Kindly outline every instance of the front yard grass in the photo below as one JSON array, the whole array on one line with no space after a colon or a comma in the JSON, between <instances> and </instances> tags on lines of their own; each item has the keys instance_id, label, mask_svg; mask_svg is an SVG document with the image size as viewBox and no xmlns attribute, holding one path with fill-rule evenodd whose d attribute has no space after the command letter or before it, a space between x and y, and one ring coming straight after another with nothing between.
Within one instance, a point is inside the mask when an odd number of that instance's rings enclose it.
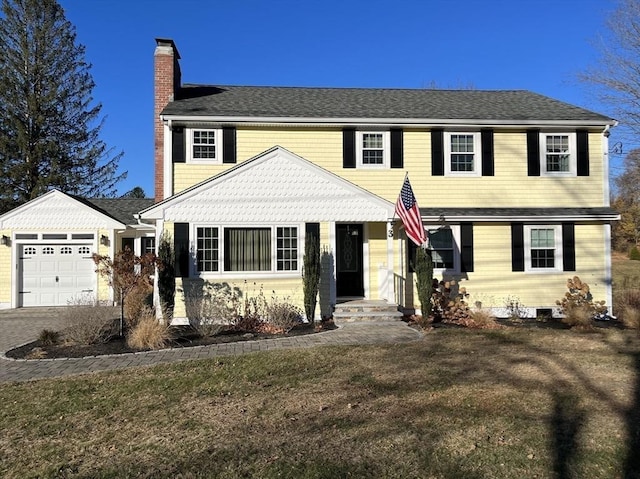
<instances>
[{"instance_id":1,"label":"front yard grass","mask_svg":"<svg viewBox=\"0 0 640 479\"><path fill-rule=\"evenodd\" d=\"M632 478L640 446L640 341L636 332L611 328L587 333L556 329L514 328L492 331L440 328L427 333L422 341L400 345L349 347L322 347L306 350L278 351L62 379L0 385L0 476L8 478L41 477L105 477L328 478L355 477L390 478Z\"/></svg>"}]
</instances>

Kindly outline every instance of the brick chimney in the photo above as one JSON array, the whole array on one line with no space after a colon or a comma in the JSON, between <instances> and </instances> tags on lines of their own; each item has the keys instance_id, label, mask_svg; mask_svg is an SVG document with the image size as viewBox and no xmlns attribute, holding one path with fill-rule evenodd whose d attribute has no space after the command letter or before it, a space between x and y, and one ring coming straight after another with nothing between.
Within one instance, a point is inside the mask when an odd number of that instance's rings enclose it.
<instances>
[{"instance_id":1,"label":"brick chimney","mask_svg":"<svg viewBox=\"0 0 640 479\"><path fill-rule=\"evenodd\" d=\"M179 63L180 56L173 40L169 39L156 38L157 44L154 55L154 127L155 149L155 202L164 200L164 126L160 118L160 114L167 104L175 99L181 85L181 75Z\"/></svg>"}]
</instances>

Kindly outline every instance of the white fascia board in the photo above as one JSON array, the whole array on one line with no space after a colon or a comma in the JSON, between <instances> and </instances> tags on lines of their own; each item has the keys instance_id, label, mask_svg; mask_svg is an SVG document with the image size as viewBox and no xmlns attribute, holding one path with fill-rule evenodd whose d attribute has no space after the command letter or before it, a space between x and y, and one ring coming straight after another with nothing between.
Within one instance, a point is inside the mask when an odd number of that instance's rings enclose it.
<instances>
[{"instance_id":1,"label":"white fascia board","mask_svg":"<svg viewBox=\"0 0 640 479\"><path fill-rule=\"evenodd\" d=\"M334 127L349 126L375 126L434 127L465 127L478 126L508 128L539 127L543 128L554 127L596 127L615 126L619 123L615 120L608 121L592 120L494 120L482 119L433 119L421 118L417 119L407 118L357 118L271 117L236 116L198 116L176 115L160 115L163 121L184 125L195 123L213 123L218 124L227 123L279 126L293 125L300 126L315 126L322 125Z\"/></svg>"},{"instance_id":2,"label":"white fascia board","mask_svg":"<svg viewBox=\"0 0 640 479\"><path fill-rule=\"evenodd\" d=\"M620 220L620 214L611 214L609 215L539 215L517 216L464 216L460 215L456 216L445 216L444 221L448 223L451 222L490 222L494 223L509 222L530 222L541 223L565 221L616 221ZM442 223L442 216L421 216L423 222L432 223Z\"/></svg>"},{"instance_id":3,"label":"white fascia board","mask_svg":"<svg viewBox=\"0 0 640 479\"><path fill-rule=\"evenodd\" d=\"M11 220L19 216L28 212L29 210L53 199L62 199L74 202L81 213L85 213L90 214L100 219L104 223L100 225L106 229L125 229L126 225L80 201L58 190L54 189L22 205L11 210L0 217L0 228L13 228ZM32 227L36 228L39 226L35 225Z\"/></svg>"}]
</instances>

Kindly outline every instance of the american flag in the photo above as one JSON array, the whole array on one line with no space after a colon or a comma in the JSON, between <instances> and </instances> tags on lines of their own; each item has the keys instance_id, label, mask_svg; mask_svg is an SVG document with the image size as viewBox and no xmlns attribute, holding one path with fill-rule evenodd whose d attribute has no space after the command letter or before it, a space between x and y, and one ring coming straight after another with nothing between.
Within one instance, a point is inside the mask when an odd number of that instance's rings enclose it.
<instances>
[{"instance_id":1,"label":"american flag","mask_svg":"<svg viewBox=\"0 0 640 479\"><path fill-rule=\"evenodd\" d=\"M401 191L396 203L395 212L401 218L404 225L407 237L411 239L416 245L421 246L426 243L427 239L424 227L422 223L421 217L418 205L411 187L408 176L407 176L404 181Z\"/></svg>"}]
</instances>

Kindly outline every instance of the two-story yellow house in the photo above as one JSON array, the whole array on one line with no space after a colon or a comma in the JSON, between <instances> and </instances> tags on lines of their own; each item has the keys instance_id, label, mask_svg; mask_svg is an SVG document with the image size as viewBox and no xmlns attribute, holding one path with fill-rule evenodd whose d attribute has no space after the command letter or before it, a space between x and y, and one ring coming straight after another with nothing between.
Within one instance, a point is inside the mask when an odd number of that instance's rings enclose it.
<instances>
[{"instance_id":1,"label":"two-story yellow house","mask_svg":"<svg viewBox=\"0 0 640 479\"><path fill-rule=\"evenodd\" d=\"M319 238L323 262L320 314L326 315L341 298L384 300L410 312L419 308L410 259L415 251L393 209L405 177L408 173L429 238L437 278L456 279L470 291L470 301L504 316L507 304L515 298L531 317L552 309L565 292L566 278L577 275L590 284L594 298L611 304L610 222L619 217L609 206L608 153L609 129L617 123L612 118L527 91L262 87L182 84L177 47L172 40L158 39L155 54L155 203L143 210L129 228L137 227L137 236L154 235L156 245L163 230L171 232L177 254L176 320L186 319L184 296L208 281L242 285L246 282L302 304L302 272L305 238L311 234ZM12 244L19 233L0 217L0 226ZM0 246L0 268L7 272L13 266ZM114 243L118 245L120 232L113 230Z\"/></svg>"}]
</instances>

